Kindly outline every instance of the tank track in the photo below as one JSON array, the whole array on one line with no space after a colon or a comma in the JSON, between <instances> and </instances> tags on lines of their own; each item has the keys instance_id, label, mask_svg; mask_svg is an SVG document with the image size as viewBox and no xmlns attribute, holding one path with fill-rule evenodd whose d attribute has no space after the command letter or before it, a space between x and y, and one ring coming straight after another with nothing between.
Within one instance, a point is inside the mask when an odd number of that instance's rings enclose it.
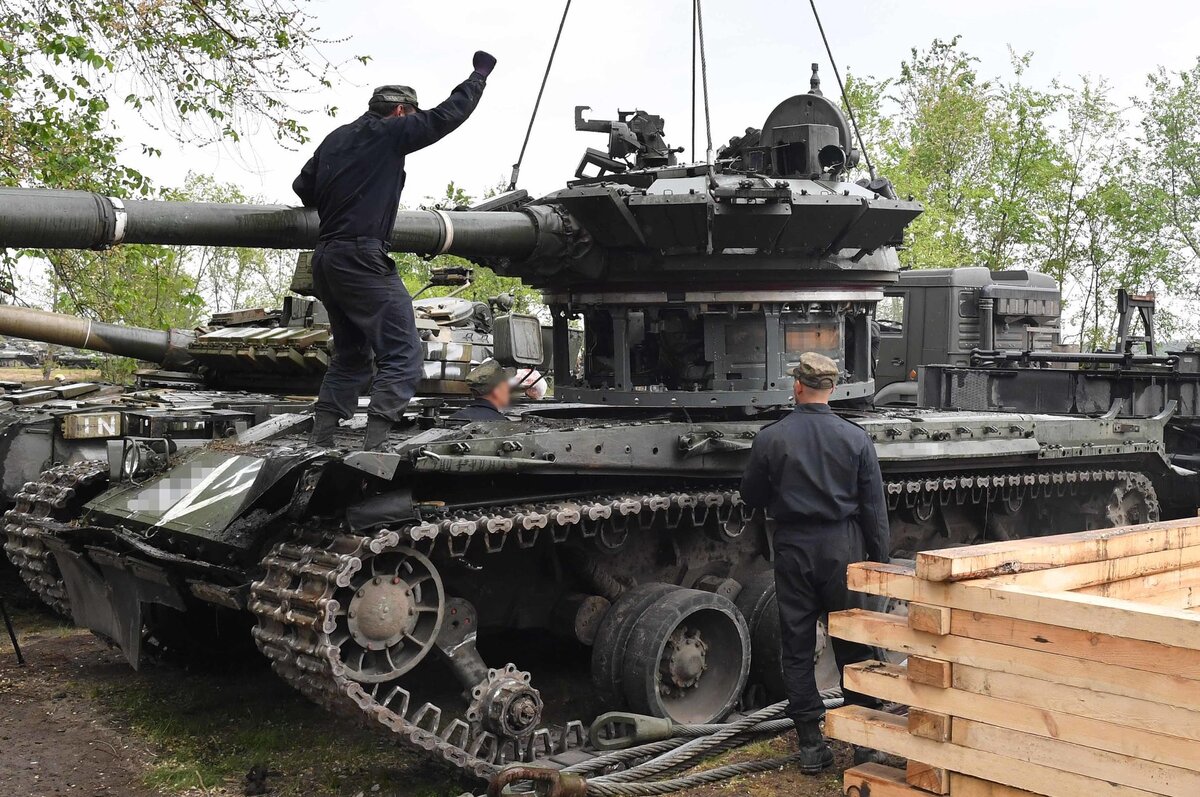
<instances>
[{"instance_id":1,"label":"tank track","mask_svg":"<svg viewBox=\"0 0 1200 797\"><path fill-rule=\"evenodd\" d=\"M338 587L349 586L351 577L363 567L363 560L399 546L401 534L385 530L371 537L347 535L279 543L263 561L267 573L252 585L249 608L258 621L252 633L261 652L271 661L274 671L310 699L336 713L356 715L383 726L403 742L472 775L487 779L506 763L542 759L583 747L587 735L581 722L573 721L561 727L542 727L519 739L502 739L429 702L417 705L410 691L394 683L366 684L349 679L331 638L338 602L333 596ZM489 677L506 674L528 677L511 666L489 672Z\"/></svg>"},{"instance_id":2,"label":"tank track","mask_svg":"<svg viewBox=\"0 0 1200 797\"><path fill-rule=\"evenodd\" d=\"M412 693L394 683L378 685L360 683L348 677L330 635L339 605L333 593L348 584L365 559L405 544L429 550L441 542L452 556L463 556L477 535L488 552L498 552L511 540L524 549L534 546L544 533L563 543L574 534L617 547L625 535L661 522L671 529L683 523L700 526L714 519L731 538L739 536L759 512L742 503L737 490L716 488L696 492L589 497L556 502L425 510L423 520L368 537L342 534L330 537L312 533L276 545L264 560L265 576L252 585L249 608L258 620L253 637L278 674L306 696L336 713L354 714L387 728L405 743L474 776L487 777L508 761L538 761L582 748L587 740L582 722L572 721L561 727L544 727L521 739L501 739L465 719L429 702L416 706ZM922 503L1069 496L1086 485L1146 488L1153 501L1153 486L1141 473L1120 470L1057 470L1010 474L887 481L886 490L891 508ZM512 665L488 675L517 671Z\"/></svg>"},{"instance_id":3,"label":"tank track","mask_svg":"<svg viewBox=\"0 0 1200 797\"><path fill-rule=\"evenodd\" d=\"M80 490L107 479L109 467L105 460L86 460L70 464L55 466L43 472L37 482L27 482L17 494L14 508L4 515L4 550L26 584L46 605L69 620L72 614L66 587L52 555L42 541L44 535L57 532L67 525L55 515L69 515Z\"/></svg>"}]
</instances>

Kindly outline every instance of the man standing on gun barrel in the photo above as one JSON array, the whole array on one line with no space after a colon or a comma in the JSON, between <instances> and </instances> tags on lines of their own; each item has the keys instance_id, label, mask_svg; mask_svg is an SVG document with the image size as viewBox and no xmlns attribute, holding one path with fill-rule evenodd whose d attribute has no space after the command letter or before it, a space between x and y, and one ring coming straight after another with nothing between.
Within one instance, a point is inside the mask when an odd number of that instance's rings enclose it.
<instances>
[{"instance_id":1,"label":"man standing on gun barrel","mask_svg":"<svg viewBox=\"0 0 1200 797\"><path fill-rule=\"evenodd\" d=\"M800 748L799 768L812 775L833 764L834 757L819 725L825 710L816 684L814 660L818 621L825 613L860 607L860 596L846 589L847 565L868 558L879 563L888 561L890 537L882 476L872 440L864 430L833 413L828 403L840 373L835 360L807 351L793 370L795 409L756 435L740 489L742 501L751 506L764 508L777 525L774 536L776 594L780 617L784 682L789 702L787 713L796 726ZM831 642L839 673L848 664L875 659L872 647L833 638ZM844 691L846 703L873 706L878 702L865 695ZM875 751L855 749L856 764L877 758Z\"/></svg>"},{"instance_id":2,"label":"man standing on gun barrel","mask_svg":"<svg viewBox=\"0 0 1200 797\"><path fill-rule=\"evenodd\" d=\"M364 449L380 450L393 424L400 421L422 375L423 355L410 297L387 252L405 178L405 156L433 144L459 127L476 108L497 59L481 50L473 58L474 72L434 109L420 110L414 89L393 84L375 89L365 115L327 135L292 185L304 206L318 209L320 238L312 260L315 293L328 310L335 351L319 391L310 442L331 448L339 421L353 416L359 396L372 377L372 354L375 366Z\"/></svg>"}]
</instances>

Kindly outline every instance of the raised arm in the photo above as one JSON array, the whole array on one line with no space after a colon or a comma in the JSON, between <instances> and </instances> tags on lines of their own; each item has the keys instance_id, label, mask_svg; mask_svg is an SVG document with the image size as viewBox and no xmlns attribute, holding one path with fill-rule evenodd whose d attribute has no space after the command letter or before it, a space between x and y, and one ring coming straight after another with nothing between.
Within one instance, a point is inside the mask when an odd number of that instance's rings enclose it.
<instances>
[{"instance_id":1,"label":"raised arm","mask_svg":"<svg viewBox=\"0 0 1200 797\"><path fill-rule=\"evenodd\" d=\"M473 62L475 70L467 80L457 86L448 98L436 107L387 120L395 132L397 145L403 154L415 152L436 142L458 128L472 113L480 100L486 84L486 78L496 63L494 57L482 52L476 52Z\"/></svg>"},{"instance_id":2,"label":"raised arm","mask_svg":"<svg viewBox=\"0 0 1200 797\"><path fill-rule=\"evenodd\" d=\"M864 436L864 443L860 458L858 479L859 497L861 504L860 517L866 555L871 561L885 563L890 560L891 538L882 475L873 443Z\"/></svg>"}]
</instances>

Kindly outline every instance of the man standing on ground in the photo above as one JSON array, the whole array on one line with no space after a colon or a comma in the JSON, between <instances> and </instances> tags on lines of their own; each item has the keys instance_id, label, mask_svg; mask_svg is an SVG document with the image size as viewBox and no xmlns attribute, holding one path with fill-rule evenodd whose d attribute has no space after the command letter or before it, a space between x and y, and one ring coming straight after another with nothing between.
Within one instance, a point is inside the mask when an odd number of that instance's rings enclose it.
<instances>
[{"instance_id":1,"label":"man standing on ground","mask_svg":"<svg viewBox=\"0 0 1200 797\"><path fill-rule=\"evenodd\" d=\"M305 207L316 207L319 215L319 241L312 260L315 293L328 310L335 350L318 395L311 443L330 448L339 421L353 416L362 390L372 378L372 354L375 368L364 448L374 451L382 446L393 423L400 421L422 375L423 356L410 298L387 251L405 179L405 156L436 142L460 126L476 108L496 59L482 50L473 56L474 71L440 106L420 111L415 91L406 86L383 86L374 91L366 114L327 135L292 185Z\"/></svg>"},{"instance_id":2,"label":"man standing on ground","mask_svg":"<svg viewBox=\"0 0 1200 797\"><path fill-rule=\"evenodd\" d=\"M833 413L828 402L839 375L837 364L828 357L808 351L793 371L795 408L781 420L763 429L756 437L740 488L742 499L750 506L766 508L776 524L774 538L776 591L781 624L783 671L789 704L787 713L796 726L800 747L800 770L811 775L833 764L833 754L819 726L825 710L815 680L814 664L817 624L823 614L859 606L859 596L846 588L847 565L862 560L887 561L891 541L882 478L873 443L864 430ZM870 647L833 638L832 646L839 672L848 664L875 658ZM845 691L846 703L874 706L873 698Z\"/></svg>"}]
</instances>

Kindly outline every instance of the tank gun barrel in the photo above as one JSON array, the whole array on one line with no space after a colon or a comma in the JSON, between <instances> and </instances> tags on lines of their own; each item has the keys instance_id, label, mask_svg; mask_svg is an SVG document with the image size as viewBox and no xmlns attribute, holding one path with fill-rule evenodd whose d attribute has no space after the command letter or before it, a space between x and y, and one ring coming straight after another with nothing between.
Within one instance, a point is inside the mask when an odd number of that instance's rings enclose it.
<instances>
[{"instance_id":1,"label":"tank gun barrel","mask_svg":"<svg viewBox=\"0 0 1200 797\"><path fill-rule=\"evenodd\" d=\"M0 335L39 341L154 362L173 369L189 370L193 363L186 346L194 339L190 333L178 330L159 330L106 323L69 315L34 309L3 305L0 308Z\"/></svg>"},{"instance_id":2,"label":"tank gun barrel","mask_svg":"<svg viewBox=\"0 0 1200 797\"><path fill-rule=\"evenodd\" d=\"M312 249L318 242L318 218L315 210L290 206L118 199L90 192L36 189L0 188L0 248L102 249L124 243L293 249ZM436 211L399 211L390 243L393 250L423 254L525 257L537 247L539 235L538 213L516 212L461 213Z\"/></svg>"}]
</instances>

